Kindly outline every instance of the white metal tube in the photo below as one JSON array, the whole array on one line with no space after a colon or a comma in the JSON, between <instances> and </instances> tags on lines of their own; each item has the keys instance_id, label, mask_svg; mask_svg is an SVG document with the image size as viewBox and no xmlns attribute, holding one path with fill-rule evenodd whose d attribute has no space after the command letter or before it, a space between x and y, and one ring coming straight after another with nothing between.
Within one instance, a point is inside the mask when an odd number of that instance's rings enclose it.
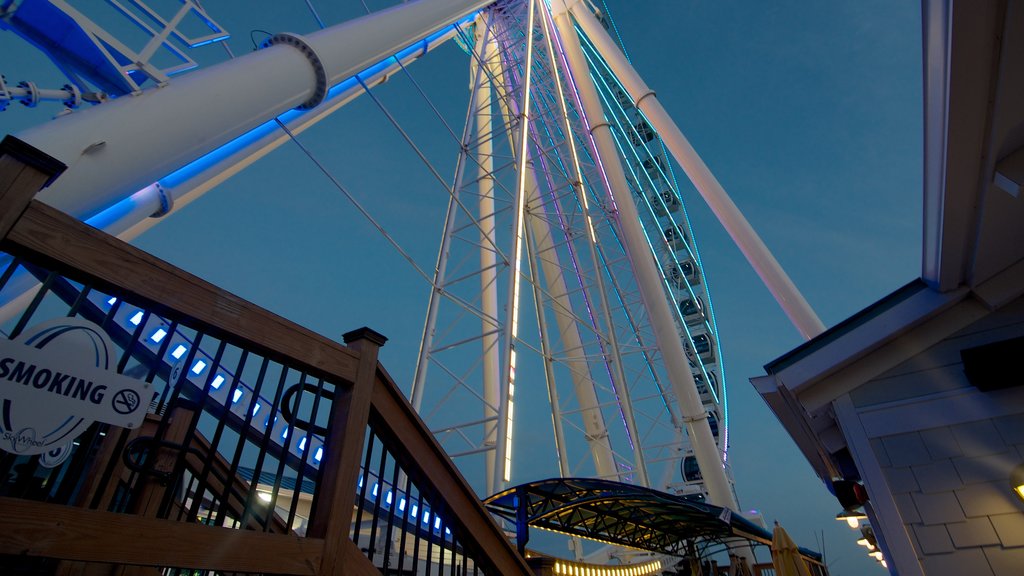
<instances>
[{"instance_id":1,"label":"white metal tube","mask_svg":"<svg viewBox=\"0 0 1024 576\"><path fill-rule=\"evenodd\" d=\"M236 146L237 141L227 148L220 159L211 161L209 156L185 178L164 178L145 187L89 218L87 223L125 241L130 241L160 222L163 217L174 213L290 140L289 135L274 123L264 123L245 135L252 138L242 146ZM332 91L322 105L307 111L290 111L279 117L292 134L299 134L366 92L359 82L352 81L348 87ZM413 44L417 50L402 49L400 58L389 58L386 65L373 67L359 74L358 78L369 87L381 84L391 75L400 70L399 60L406 66L456 35L457 31L453 28ZM17 296L32 289L38 282L33 276L18 272L9 282L4 293L8 296L0 300L0 321L5 321L21 310L25 299Z\"/></svg>"},{"instance_id":2,"label":"white metal tube","mask_svg":"<svg viewBox=\"0 0 1024 576\"><path fill-rule=\"evenodd\" d=\"M559 474L562 478L571 476L565 442L560 403L553 367L553 354L551 348L551 340L543 305L544 298L537 269L537 261L540 257L538 248L535 241L535 224L544 225L540 218L532 217L527 220L526 233L528 238L526 243L530 267L536 316L541 337L540 345L543 358L545 381L547 388L555 442L555 450L559 467Z\"/></svg>"},{"instance_id":3,"label":"white metal tube","mask_svg":"<svg viewBox=\"0 0 1024 576\"><path fill-rule=\"evenodd\" d=\"M421 0L382 11L311 34L305 41L307 52L292 46L277 45L179 77L170 84L75 113L20 133L18 137L70 166L58 180L39 195L40 199L83 220L182 166L288 110L308 102L321 88L325 77L329 87L432 32L489 3L488 0Z\"/></svg>"},{"instance_id":4,"label":"white metal tube","mask_svg":"<svg viewBox=\"0 0 1024 576\"><path fill-rule=\"evenodd\" d=\"M597 238L594 230L586 191L583 187L583 177L573 137L563 86L560 63L561 59L557 57L552 37L555 33L549 10L544 10L543 15L548 51L564 123L567 143L570 150L571 164L575 174L574 187L588 228L587 242L592 268L595 272L594 279L606 329L605 338L607 342L601 344L612 378L612 382L632 447L636 479L640 485L651 487L644 452L634 414L628 383L624 372L621 354L616 333L611 314L611 309L604 283L602 266L597 253ZM571 77L571 73L565 69L565 78Z\"/></svg>"},{"instance_id":5,"label":"white metal tube","mask_svg":"<svg viewBox=\"0 0 1024 576\"><path fill-rule=\"evenodd\" d=\"M585 361L576 357L565 360L574 388L574 393L579 406L587 443L594 461L595 471L598 476L604 478L618 478L618 473L604 416L601 411L592 376ZM552 299L559 336L566 350L583 350L582 337L571 310L572 308L560 263L545 257L540 264L547 286L547 291ZM534 235L534 242L538 244L538 254L554 254L554 244L549 228L545 221L542 235ZM514 102L499 83L496 87L499 93L499 103L509 126L513 126L513 119L518 112L509 108ZM530 193L529 200L531 204L541 205L537 192L539 186L535 173L531 169L527 175L527 186ZM492 75L497 78L501 72L495 69Z\"/></svg>"},{"instance_id":6,"label":"white metal tube","mask_svg":"<svg viewBox=\"0 0 1024 576\"><path fill-rule=\"evenodd\" d=\"M649 250L608 123L604 121L604 115L596 89L590 79L590 73L578 37L567 12L556 3L553 11L555 21L593 138L595 156L603 166L609 193L618 207L623 242L632 265L651 324L685 423L712 503L736 510L737 505L728 481L680 339L680 335L663 289L659 270Z\"/></svg>"},{"instance_id":7,"label":"white metal tube","mask_svg":"<svg viewBox=\"0 0 1024 576\"><path fill-rule=\"evenodd\" d=\"M498 332L488 319L496 319L498 314L498 281L495 221L493 137L494 131L493 116L492 85L487 67L498 58L497 44L491 29L490 18L477 17L477 43L483 42L482 60L471 59L471 69L476 70L482 84L475 93L477 149L479 201L481 293L481 309L484 317L481 321L482 339L482 378L484 402L484 417L496 419L500 390L500 340ZM493 487L495 467L495 453L492 449L486 454L485 461L486 486ZM496 445L497 426L487 425L483 445L492 448Z\"/></svg>"},{"instance_id":8,"label":"white metal tube","mask_svg":"<svg viewBox=\"0 0 1024 576\"><path fill-rule=\"evenodd\" d=\"M521 282L521 271L528 170L527 153L529 138L529 128L533 42L534 38L533 24L536 5L535 0L529 0L525 46L526 54L524 66L521 107L519 111L519 137L516 143L517 181L513 217L513 248L510 260L509 287L506 314L504 349L505 355L504 378L499 413L495 464L499 471L491 492L496 493L511 477L512 443L516 365L516 340L518 336L519 306Z\"/></svg>"},{"instance_id":9,"label":"white metal tube","mask_svg":"<svg viewBox=\"0 0 1024 576\"><path fill-rule=\"evenodd\" d=\"M436 323L445 282L451 243L458 207L458 197L461 192L466 160L469 154L468 141L474 122L473 108L477 98L477 93L483 88L481 71L477 70L471 79L471 100L460 141L461 149L456 165L454 180L451 190L432 285L428 302L428 308L410 395L410 401L415 411L420 412L430 360L433 350L433 343L436 332Z\"/></svg>"},{"instance_id":10,"label":"white metal tube","mask_svg":"<svg viewBox=\"0 0 1024 576\"><path fill-rule=\"evenodd\" d=\"M577 3L571 9L576 21L622 83L637 107L661 136L666 146L679 164L797 329L805 339L810 339L824 331L824 325L747 220L659 102L654 92L645 83L587 7Z\"/></svg>"},{"instance_id":11,"label":"white metal tube","mask_svg":"<svg viewBox=\"0 0 1024 576\"><path fill-rule=\"evenodd\" d=\"M539 258L548 296L552 301L552 307L558 329L559 338L566 350L572 351L564 363L569 370L579 408L597 476L603 478L618 479L619 473L614 458L606 422L600 408L590 367L580 352L583 351L582 336L573 310L565 277L565 269L560 262L555 247L550 221L532 213L528 221L532 223L536 248L534 256ZM531 205L542 205L536 175L531 170L529 186L529 201Z\"/></svg>"},{"instance_id":12,"label":"white metal tube","mask_svg":"<svg viewBox=\"0 0 1024 576\"><path fill-rule=\"evenodd\" d=\"M184 178L163 178L155 184L146 187L132 195L132 203L140 208L143 202L152 207L148 213L136 214L120 205L124 200L110 208L110 213L96 215L98 227L128 242L160 222L160 218L148 218L162 207L158 186L162 189L170 209L165 216L176 212L215 187L291 140L277 125L263 125L246 134L253 139L215 161L206 163ZM349 86L328 96L322 105L304 112L289 112L279 117L291 133L298 135L366 92L358 82L351 82ZM389 64L357 75L370 88L385 82L388 77L401 70L397 59L389 59ZM401 59L402 65L407 65L456 35L456 30L452 28L445 33L424 42L421 50L405 54Z\"/></svg>"}]
</instances>

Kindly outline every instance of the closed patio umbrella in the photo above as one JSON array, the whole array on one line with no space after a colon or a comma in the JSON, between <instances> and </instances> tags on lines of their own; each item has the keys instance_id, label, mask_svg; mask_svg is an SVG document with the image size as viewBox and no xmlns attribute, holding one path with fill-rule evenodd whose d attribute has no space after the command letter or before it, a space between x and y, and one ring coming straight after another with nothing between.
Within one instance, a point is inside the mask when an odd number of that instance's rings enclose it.
<instances>
[{"instance_id":1,"label":"closed patio umbrella","mask_svg":"<svg viewBox=\"0 0 1024 576\"><path fill-rule=\"evenodd\" d=\"M772 559L776 576L811 576L805 562L800 556L797 546L785 530L776 521L773 531L773 537L771 547Z\"/></svg>"}]
</instances>

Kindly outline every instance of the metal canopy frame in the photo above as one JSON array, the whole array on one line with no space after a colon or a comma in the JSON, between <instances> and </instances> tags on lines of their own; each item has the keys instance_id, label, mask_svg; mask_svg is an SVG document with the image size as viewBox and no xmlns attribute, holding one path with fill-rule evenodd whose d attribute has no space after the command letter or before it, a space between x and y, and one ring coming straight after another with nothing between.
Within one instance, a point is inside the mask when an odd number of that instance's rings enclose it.
<instances>
[{"instance_id":1,"label":"metal canopy frame","mask_svg":"<svg viewBox=\"0 0 1024 576\"><path fill-rule=\"evenodd\" d=\"M606 480L586 478L553 478L520 485L498 493L485 500L484 504L491 512L516 524L518 546L525 547L530 526L617 545L677 556L684 556L686 541L701 540L711 543L723 543L726 539L741 538L757 544L771 545L771 533L729 509L638 486ZM801 548L801 554L820 561L820 555Z\"/></svg>"}]
</instances>

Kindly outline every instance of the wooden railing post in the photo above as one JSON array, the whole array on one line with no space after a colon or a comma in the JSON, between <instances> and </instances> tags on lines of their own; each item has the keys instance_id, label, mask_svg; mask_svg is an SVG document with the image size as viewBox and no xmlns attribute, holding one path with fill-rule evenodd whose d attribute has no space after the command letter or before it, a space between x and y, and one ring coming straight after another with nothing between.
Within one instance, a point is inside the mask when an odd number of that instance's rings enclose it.
<instances>
[{"instance_id":1,"label":"wooden railing post","mask_svg":"<svg viewBox=\"0 0 1024 576\"><path fill-rule=\"evenodd\" d=\"M8 134L0 143L0 238L4 238L39 190L49 184L67 168L64 164L20 140Z\"/></svg>"},{"instance_id":2,"label":"wooden railing post","mask_svg":"<svg viewBox=\"0 0 1024 576\"><path fill-rule=\"evenodd\" d=\"M359 354L355 381L349 386L339 386L332 404L322 463L323 471L317 500L307 535L324 539L325 543L319 575L340 575L345 567L345 552L354 548L347 535L351 526L359 469L368 422L373 388L376 380L379 349L388 339L366 327L343 334L344 342Z\"/></svg>"}]
</instances>

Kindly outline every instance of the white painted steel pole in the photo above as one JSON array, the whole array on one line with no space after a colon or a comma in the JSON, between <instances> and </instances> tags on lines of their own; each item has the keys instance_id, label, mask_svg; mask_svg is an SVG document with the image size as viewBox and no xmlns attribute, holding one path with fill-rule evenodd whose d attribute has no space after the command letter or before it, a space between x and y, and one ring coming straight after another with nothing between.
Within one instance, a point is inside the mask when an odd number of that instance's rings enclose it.
<instances>
[{"instance_id":1,"label":"white painted steel pole","mask_svg":"<svg viewBox=\"0 0 1024 576\"><path fill-rule=\"evenodd\" d=\"M496 466L500 472L495 478L492 493L498 492L511 478L512 449L514 422L514 404L516 365L516 341L518 337L519 306L522 275L521 271L527 195L527 175L532 166L528 166L529 123L534 32L533 28L536 0L527 0L527 26L525 42L525 56L521 102L519 110L519 137L515 142L517 170L517 184L515 193L513 219L513 248L511 252L504 343L505 361L497 430Z\"/></svg>"},{"instance_id":2,"label":"white painted steel pole","mask_svg":"<svg viewBox=\"0 0 1024 576\"><path fill-rule=\"evenodd\" d=\"M95 217L104 231L123 240L130 241L160 222L162 218L176 212L215 187L290 141L290 136L274 124L263 124L245 135L251 138L245 145L226 150L221 158L208 162L209 157L185 178L163 178L131 195L130 201L120 201ZM301 113L287 113L280 118L291 133L298 135L365 93L363 87L357 82L351 82L351 86L329 95L322 105ZM369 88L379 85L401 70L398 58L390 58L387 65L373 68L371 73L359 73L358 78ZM445 33L432 37L430 42L424 40L415 52L402 51L401 65L408 65L456 35L457 31L452 27ZM164 206L170 207L164 214Z\"/></svg>"},{"instance_id":3,"label":"white painted steel pole","mask_svg":"<svg viewBox=\"0 0 1024 576\"><path fill-rule=\"evenodd\" d=\"M626 89L635 104L662 138L666 146L780 305L790 320L805 339L810 339L826 330L824 325L747 220L659 102L654 92L645 83L587 7L578 2L566 2L579 25Z\"/></svg>"},{"instance_id":4,"label":"white painted steel pole","mask_svg":"<svg viewBox=\"0 0 1024 576\"><path fill-rule=\"evenodd\" d=\"M19 138L64 162L70 167L56 182L39 195L39 199L83 220L291 108L320 104L327 88L487 4L490 0L420 0L385 10L308 35L277 35L272 46L221 64L178 77L169 84L68 115L18 134Z\"/></svg>"},{"instance_id":5,"label":"white painted steel pole","mask_svg":"<svg viewBox=\"0 0 1024 576\"><path fill-rule=\"evenodd\" d=\"M597 250L598 240L593 225L587 193L583 186L583 178L575 143L564 90L563 73L566 79L572 74L560 66L564 61L556 51L552 37L556 34L549 10L543 10L542 15L551 69L555 79L555 84L566 136L566 144L570 151L571 165L575 178L573 186L580 205L587 228L587 245L592 267L595 272L594 281L606 329L601 346L612 379L612 383L627 430L634 457L633 469L637 483L647 487L651 486L644 452L635 418L629 387L625 374L617 336L611 314L611 308L604 282L604 276Z\"/></svg>"},{"instance_id":6,"label":"white painted steel pole","mask_svg":"<svg viewBox=\"0 0 1024 576\"><path fill-rule=\"evenodd\" d=\"M488 67L498 59L498 52L490 18L478 17L476 25L476 41L483 44L481 61L471 60L472 67L480 77L481 87L475 92L477 149L479 201L481 310L483 314L481 321L482 339L482 372L484 403L484 418L489 421L493 418L494 424L485 425L484 446L492 448L496 445L497 431L496 421L500 390L500 338L495 321L498 316L498 267L496 250L494 185L493 168L493 140L495 133L493 118L492 86ZM490 449L485 456L486 487L494 486L495 451Z\"/></svg>"},{"instance_id":7,"label":"white painted steel pole","mask_svg":"<svg viewBox=\"0 0 1024 576\"><path fill-rule=\"evenodd\" d=\"M463 132L460 139L461 149L456 165L454 181L449 192L450 196L431 288L425 322L410 394L410 402L414 410L420 413L436 330L437 318L444 288L452 238L455 231L455 224L458 207L458 198L461 193L465 167L469 153L468 142L474 123L474 109L478 92L487 87L482 84L483 74L477 69L471 78L471 103L467 111Z\"/></svg>"},{"instance_id":8,"label":"white painted steel pole","mask_svg":"<svg viewBox=\"0 0 1024 576\"><path fill-rule=\"evenodd\" d=\"M534 256L539 259L548 296L552 303L552 311L555 318L559 337L569 357L562 363L568 368L584 429L597 476L602 478L618 480L620 475L615 462L606 422L596 394L593 375L587 362L582 358L583 344L577 315L573 310L565 275L567 269L561 263L556 251L551 222L547 219L531 213L528 218L534 232L533 239L536 249ZM538 206L544 204L539 195L538 179L531 170L529 184L529 203Z\"/></svg>"},{"instance_id":9,"label":"white painted steel pole","mask_svg":"<svg viewBox=\"0 0 1024 576\"><path fill-rule=\"evenodd\" d=\"M553 353L551 347L552 339L549 332L543 304L545 299L541 289L537 265L540 250L535 241L535 225L544 225L540 218L532 217L527 220L526 233L526 244L531 274L535 312L541 337L540 345L543 358L545 381L547 388L555 442L555 449L559 466L559 475L564 478L571 476L562 422L562 416L557 384L553 368Z\"/></svg>"},{"instance_id":10,"label":"white painted steel pole","mask_svg":"<svg viewBox=\"0 0 1024 576\"><path fill-rule=\"evenodd\" d=\"M631 262L651 324L686 426L712 503L736 510L737 505L731 489L688 363L674 318L662 285L662 277L647 244L609 126L605 119L596 89L590 79L590 72L577 35L568 13L559 1L552 6L555 21L596 148L595 155L603 166L609 193L618 207L622 239Z\"/></svg>"},{"instance_id":11,"label":"white painted steel pole","mask_svg":"<svg viewBox=\"0 0 1024 576\"><path fill-rule=\"evenodd\" d=\"M598 476L604 478L619 478L604 416L601 411L592 376L586 361L573 355L564 362L569 371L589 450L594 461L595 471ZM576 351L583 349L582 336L573 314L562 267L558 261L549 257L541 260L541 268L553 306L559 336L566 350ZM509 127L519 111L508 107L516 105L499 82L496 86L499 96L499 104ZM534 242L538 244L537 252L543 254L554 254L554 242L551 236L550 227L545 219L543 233L534 235ZM539 185L535 172L531 169L527 174L528 201L532 204L541 204L538 194ZM501 71L492 67L492 77L500 78ZM510 133L511 148L516 149L514 136Z\"/></svg>"}]
</instances>

